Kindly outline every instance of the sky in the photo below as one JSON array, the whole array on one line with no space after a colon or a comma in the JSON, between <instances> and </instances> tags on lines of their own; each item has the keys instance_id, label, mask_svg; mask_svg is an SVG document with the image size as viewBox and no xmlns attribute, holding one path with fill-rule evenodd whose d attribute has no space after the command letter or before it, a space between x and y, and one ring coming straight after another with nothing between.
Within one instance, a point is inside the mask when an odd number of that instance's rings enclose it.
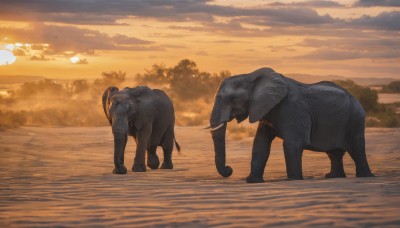
<instances>
[{"instance_id":1,"label":"sky","mask_svg":"<svg viewBox=\"0 0 400 228\"><path fill-rule=\"evenodd\" d=\"M0 11L0 75L15 75L38 76L63 79L84 78L99 78L102 72L117 70L127 72L127 77L133 77L138 73L142 73L154 64L173 66L183 59L189 59L195 61L200 69L212 73L228 70L234 74L248 73L262 67L270 67L283 74L339 75L349 77L395 78L400 80L400 0L327 0L323 1L291 0L287 1L265 0L145 0L141 1L127 0L2 0Z\"/></svg>"}]
</instances>

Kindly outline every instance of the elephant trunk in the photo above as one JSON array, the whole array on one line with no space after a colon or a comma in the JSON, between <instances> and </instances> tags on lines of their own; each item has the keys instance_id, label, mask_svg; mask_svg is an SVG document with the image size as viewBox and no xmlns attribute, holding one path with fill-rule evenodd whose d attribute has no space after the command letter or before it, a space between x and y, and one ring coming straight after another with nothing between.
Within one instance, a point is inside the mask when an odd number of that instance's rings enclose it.
<instances>
[{"instance_id":1,"label":"elephant trunk","mask_svg":"<svg viewBox=\"0 0 400 228\"><path fill-rule=\"evenodd\" d=\"M220 128L212 131L212 137L214 145L215 155L215 164L218 171L220 175L224 177L228 177L232 175L233 169L229 166L225 166L226 160L226 150L225 143L226 131L227 123L223 121L222 125L223 124ZM218 118L220 113L217 107L215 104L211 115L210 124L211 127L214 128L219 125Z\"/></svg>"},{"instance_id":2,"label":"elephant trunk","mask_svg":"<svg viewBox=\"0 0 400 228\"><path fill-rule=\"evenodd\" d=\"M114 119L114 121L112 121L112 130L114 137L114 162L115 168L114 173L126 173L126 169L124 165L124 153L127 141L128 130L128 126L127 121L126 121L122 119Z\"/></svg>"},{"instance_id":3,"label":"elephant trunk","mask_svg":"<svg viewBox=\"0 0 400 228\"><path fill-rule=\"evenodd\" d=\"M127 140L127 135L118 134L114 134L114 164L116 168L124 165L124 152Z\"/></svg>"}]
</instances>

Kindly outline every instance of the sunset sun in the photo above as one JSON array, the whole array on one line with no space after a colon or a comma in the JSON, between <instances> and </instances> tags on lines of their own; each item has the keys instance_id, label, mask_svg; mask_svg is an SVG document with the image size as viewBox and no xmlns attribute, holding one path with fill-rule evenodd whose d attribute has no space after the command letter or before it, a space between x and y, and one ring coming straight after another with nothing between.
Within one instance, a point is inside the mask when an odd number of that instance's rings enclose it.
<instances>
[{"instance_id":1,"label":"sunset sun","mask_svg":"<svg viewBox=\"0 0 400 228\"><path fill-rule=\"evenodd\" d=\"M8 50L0 50L0 64L1 66L13 64L16 60L16 58L12 52Z\"/></svg>"},{"instance_id":2,"label":"sunset sun","mask_svg":"<svg viewBox=\"0 0 400 228\"><path fill-rule=\"evenodd\" d=\"M79 63L80 59L78 56L74 56L70 58L70 62L74 64L75 64Z\"/></svg>"}]
</instances>

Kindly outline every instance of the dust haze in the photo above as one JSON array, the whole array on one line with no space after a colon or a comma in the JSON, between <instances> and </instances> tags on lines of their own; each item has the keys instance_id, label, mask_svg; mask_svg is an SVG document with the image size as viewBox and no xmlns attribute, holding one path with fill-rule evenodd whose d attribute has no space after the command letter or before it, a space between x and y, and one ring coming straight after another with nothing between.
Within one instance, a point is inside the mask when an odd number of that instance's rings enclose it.
<instances>
[{"instance_id":1,"label":"dust haze","mask_svg":"<svg viewBox=\"0 0 400 228\"><path fill-rule=\"evenodd\" d=\"M144 73L138 74L131 78L126 78L126 72L118 71L103 72L96 80L79 79L59 82L51 79L44 79L25 82L16 89L8 91L7 96L0 96L0 130L20 126L109 126L104 114L101 101L101 97L106 88L110 86L116 86L121 89L125 87L134 87L140 85L147 85L151 88L163 89L170 97L174 104L176 116L176 125L181 126L207 126L215 94L222 80L233 75L227 70L216 73L211 73L199 70L195 61L184 59L173 66L167 66L160 64L155 64L147 69ZM361 86L350 80L336 80L335 82L349 91L361 102L367 114L366 125L374 127L400 127L400 119L398 111L400 106L399 102L384 104L378 103L378 92L368 87ZM245 123L240 125L233 123L228 125L228 134L237 139L254 135L254 128ZM396 92L399 86L397 81L383 87L383 91Z\"/></svg>"}]
</instances>

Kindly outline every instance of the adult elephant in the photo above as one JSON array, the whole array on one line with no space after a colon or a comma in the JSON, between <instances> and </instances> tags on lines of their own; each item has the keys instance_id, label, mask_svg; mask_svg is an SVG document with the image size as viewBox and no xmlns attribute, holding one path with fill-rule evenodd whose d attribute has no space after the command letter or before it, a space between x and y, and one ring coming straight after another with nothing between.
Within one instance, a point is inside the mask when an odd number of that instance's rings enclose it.
<instances>
[{"instance_id":1,"label":"adult elephant","mask_svg":"<svg viewBox=\"0 0 400 228\"><path fill-rule=\"evenodd\" d=\"M125 88L121 90L115 87L109 87L104 93L102 97L103 108L107 118L111 126L114 137L114 163L115 167L112 173L119 174L124 174L128 171L124 165L124 153L128 135L133 136L137 144L136 153L133 166L131 171L138 172L146 172L145 159L145 153L147 149L147 165L152 169L157 169L160 163L156 151L158 146L162 147L164 155L164 160L161 169L173 169L172 157L172 153L174 141L179 152L180 150L179 144L176 142L174 134L174 126L175 120L173 104L169 98L163 91L155 89L153 90L145 86L139 86L134 88Z\"/></svg>"},{"instance_id":2,"label":"adult elephant","mask_svg":"<svg viewBox=\"0 0 400 228\"><path fill-rule=\"evenodd\" d=\"M250 175L245 179L249 183L263 182L264 171L270 152L271 143L275 137L282 138L285 158L287 175L289 179L303 179L302 170L302 153L304 149L328 153L331 163L331 172L326 174L326 178L346 177L343 167L342 159L345 152L347 151L356 164L356 177L369 177L374 175L370 171L365 152L364 126L365 118L365 113L359 102L345 90L333 83L325 81L313 84L304 84L283 76L270 68L261 68L251 73L234 76L227 78L222 82L216 95L210 119L210 124L215 152L215 162L218 172L225 177L229 177L233 172L231 167L225 165L225 136L227 123L235 118L240 122L249 117L250 124L259 121L258 129L253 144Z\"/></svg>"}]
</instances>

